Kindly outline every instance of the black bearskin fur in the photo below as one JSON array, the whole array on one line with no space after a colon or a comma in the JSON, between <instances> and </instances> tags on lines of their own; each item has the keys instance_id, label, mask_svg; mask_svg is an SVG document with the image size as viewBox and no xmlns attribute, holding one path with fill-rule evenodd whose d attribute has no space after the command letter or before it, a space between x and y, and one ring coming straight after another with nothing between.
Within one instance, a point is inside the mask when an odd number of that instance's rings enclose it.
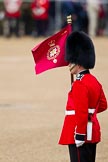
<instances>
[{"instance_id":1,"label":"black bearskin fur","mask_svg":"<svg viewBox=\"0 0 108 162\"><path fill-rule=\"evenodd\" d=\"M85 33L81 31L74 31L76 32L72 32L68 37L66 43L66 53L65 57L66 61L70 63L74 63L82 66L87 69L91 69L94 68L95 62L95 51L93 43L89 36Z\"/></svg>"}]
</instances>

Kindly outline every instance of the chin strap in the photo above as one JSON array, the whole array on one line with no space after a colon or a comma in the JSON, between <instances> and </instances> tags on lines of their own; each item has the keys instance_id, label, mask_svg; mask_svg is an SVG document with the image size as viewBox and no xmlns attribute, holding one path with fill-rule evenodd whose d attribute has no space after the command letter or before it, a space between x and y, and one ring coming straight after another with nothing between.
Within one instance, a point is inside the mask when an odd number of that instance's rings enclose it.
<instances>
[{"instance_id":1,"label":"chin strap","mask_svg":"<svg viewBox=\"0 0 108 162\"><path fill-rule=\"evenodd\" d=\"M72 73L71 76L71 85L74 81L74 77Z\"/></svg>"}]
</instances>

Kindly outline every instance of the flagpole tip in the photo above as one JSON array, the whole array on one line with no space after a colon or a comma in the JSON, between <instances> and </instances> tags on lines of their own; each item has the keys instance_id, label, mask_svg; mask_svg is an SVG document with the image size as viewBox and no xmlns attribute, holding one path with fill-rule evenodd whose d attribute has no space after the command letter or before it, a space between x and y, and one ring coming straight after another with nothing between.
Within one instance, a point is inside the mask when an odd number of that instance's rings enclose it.
<instances>
[{"instance_id":1,"label":"flagpole tip","mask_svg":"<svg viewBox=\"0 0 108 162\"><path fill-rule=\"evenodd\" d=\"M68 24L72 24L72 15L68 15L70 16L67 16L67 22Z\"/></svg>"}]
</instances>

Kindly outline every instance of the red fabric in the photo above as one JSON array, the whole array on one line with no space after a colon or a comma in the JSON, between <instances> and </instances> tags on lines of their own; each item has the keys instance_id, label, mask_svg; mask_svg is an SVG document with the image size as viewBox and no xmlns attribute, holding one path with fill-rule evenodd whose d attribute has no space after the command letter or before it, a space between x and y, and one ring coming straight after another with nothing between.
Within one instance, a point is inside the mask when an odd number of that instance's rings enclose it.
<instances>
[{"instance_id":1,"label":"red fabric","mask_svg":"<svg viewBox=\"0 0 108 162\"><path fill-rule=\"evenodd\" d=\"M55 34L44 41L38 45L34 48L32 50L33 55L36 66L35 67L36 74L38 74L50 69L54 68L68 65L68 63L64 60L65 48L65 44L67 36L70 34L71 30L71 26L69 25L66 26L66 27L56 34Z\"/></svg>"},{"instance_id":2,"label":"red fabric","mask_svg":"<svg viewBox=\"0 0 108 162\"><path fill-rule=\"evenodd\" d=\"M99 18L104 18L105 16L105 12L104 8L102 4L101 3L99 9L98 14Z\"/></svg>"},{"instance_id":3,"label":"red fabric","mask_svg":"<svg viewBox=\"0 0 108 162\"><path fill-rule=\"evenodd\" d=\"M4 3L6 12L6 16L9 17L15 18L20 17L20 13L21 15L20 10L20 9L22 2L22 0L4 0Z\"/></svg>"},{"instance_id":4,"label":"red fabric","mask_svg":"<svg viewBox=\"0 0 108 162\"><path fill-rule=\"evenodd\" d=\"M48 12L49 8L49 0L33 0L32 4L31 2L31 7L34 20L35 19L44 20L48 19L48 14L49 16Z\"/></svg>"},{"instance_id":5,"label":"red fabric","mask_svg":"<svg viewBox=\"0 0 108 162\"><path fill-rule=\"evenodd\" d=\"M79 134L85 134L85 139L86 143L92 143L99 142L101 138L100 128L99 123L95 114L92 118L93 124L93 130L92 139L91 141L87 141L86 139L88 116L88 109L91 108L96 108L99 99L98 109L97 113L101 112L107 109L107 102L104 93L100 84L96 79L95 77L90 74L85 74L87 75L83 76L82 80L77 80L73 83L72 90L69 92L68 97L67 103L66 110L75 110L75 115L69 115L65 116L64 123L60 138L59 143L60 144L73 144L75 143L74 138L75 132ZM101 97L100 95L101 92ZM100 96L100 100L99 98Z\"/></svg>"}]
</instances>

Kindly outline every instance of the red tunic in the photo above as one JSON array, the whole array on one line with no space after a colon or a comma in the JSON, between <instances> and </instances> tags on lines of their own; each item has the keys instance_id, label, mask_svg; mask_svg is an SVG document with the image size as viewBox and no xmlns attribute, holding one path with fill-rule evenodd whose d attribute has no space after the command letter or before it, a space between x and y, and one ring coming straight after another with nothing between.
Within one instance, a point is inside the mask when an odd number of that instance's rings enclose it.
<instances>
[{"instance_id":1,"label":"red tunic","mask_svg":"<svg viewBox=\"0 0 108 162\"><path fill-rule=\"evenodd\" d=\"M49 0L33 0L32 4L31 2L31 6L33 17L34 19L38 20L42 19L40 20L44 20L48 19L48 14L49 4Z\"/></svg>"},{"instance_id":2,"label":"red tunic","mask_svg":"<svg viewBox=\"0 0 108 162\"><path fill-rule=\"evenodd\" d=\"M89 73L84 75L83 75L81 79L77 80L73 83L71 91L68 94L68 98L67 103L66 110L74 110L75 112L75 114L65 116L64 123L61 135L59 142L59 144L74 144L75 142L74 138L75 134L75 133L81 135L85 135L85 139L86 143L96 143L100 141L101 136L99 123L97 119L96 114L101 112L107 109L107 102L101 85L94 76ZM95 109L96 111L96 106L98 106L97 111L92 117L93 128L92 131L92 139L91 141L87 141L87 136L86 138L87 132L88 114L88 109Z\"/></svg>"},{"instance_id":3,"label":"red tunic","mask_svg":"<svg viewBox=\"0 0 108 162\"><path fill-rule=\"evenodd\" d=\"M9 17L16 18L20 17L21 13L20 14L20 9L22 2L22 0L4 0L4 3L6 11L6 16Z\"/></svg>"}]
</instances>

